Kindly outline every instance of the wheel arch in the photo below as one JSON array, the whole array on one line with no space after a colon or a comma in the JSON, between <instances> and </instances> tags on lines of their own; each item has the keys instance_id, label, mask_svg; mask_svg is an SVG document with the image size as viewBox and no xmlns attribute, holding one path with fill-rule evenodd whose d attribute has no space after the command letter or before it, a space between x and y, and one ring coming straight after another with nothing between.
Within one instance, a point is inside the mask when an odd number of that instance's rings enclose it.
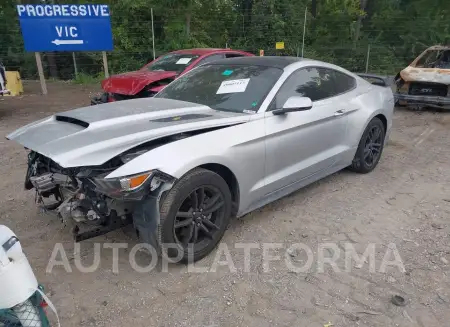
<instances>
[{"instance_id":1,"label":"wheel arch","mask_svg":"<svg viewBox=\"0 0 450 327\"><path fill-rule=\"evenodd\" d=\"M238 211L240 200L240 191L238 179L231 169L226 166L222 164L214 163L206 163L208 164L203 164L196 167L197 168L201 168L209 170L218 174L224 179L228 186L230 190L232 198L232 216L236 215Z\"/></svg>"},{"instance_id":2,"label":"wheel arch","mask_svg":"<svg viewBox=\"0 0 450 327\"><path fill-rule=\"evenodd\" d=\"M199 163L182 167L185 169L176 172L178 180L183 178L187 174L193 170L199 168L205 169L213 172L217 174L223 178L227 184L230 190L232 198L232 216L236 215L239 209L241 196L241 191L237 176L234 171L226 165L222 163L214 162L207 162L205 163Z\"/></svg>"},{"instance_id":3,"label":"wheel arch","mask_svg":"<svg viewBox=\"0 0 450 327\"><path fill-rule=\"evenodd\" d=\"M380 113L376 115L371 119L372 120L373 118L377 118L381 120L383 124L385 131L386 134L388 126L387 123L387 119L385 115L381 113Z\"/></svg>"},{"instance_id":4,"label":"wheel arch","mask_svg":"<svg viewBox=\"0 0 450 327\"><path fill-rule=\"evenodd\" d=\"M385 114L381 112L381 110L372 114L372 115L368 120L367 118L366 122L361 130L360 129L358 141L359 142L364 133L364 132L371 121L375 118L377 118L381 120L385 129L385 132L387 132L388 124L388 120Z\"/></svg>"}]
</instances>

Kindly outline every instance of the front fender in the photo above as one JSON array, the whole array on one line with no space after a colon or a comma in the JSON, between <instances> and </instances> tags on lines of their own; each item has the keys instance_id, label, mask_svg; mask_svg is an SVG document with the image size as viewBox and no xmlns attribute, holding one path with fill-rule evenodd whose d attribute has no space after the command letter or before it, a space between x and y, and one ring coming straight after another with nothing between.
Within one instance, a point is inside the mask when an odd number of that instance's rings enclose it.
<instances>
[{"instance_id":1,"label":"front fender","mask_svg":"<svg viewBox=\"0 0 450 327\"><path fill-rule=\"evenodd\" d=\"M196 167L208 164L219 164L228 168L235 176L238 182L241 196L239 205L244 206L258 197L263 190L264 182L265 156L264 131L264 119L259 119L246 123L232 126L202 134L185 138L153 149L132 160L111 173L105 178L115 178L132 175L151 170L159 170L178 179L188 172Z\"/></svg>"},{"instance_id":2,"label":"front fender","mask_svg":"<svg viewBox=\"0 0 450 327\"><path fill-rule=\"evenodd\" d=\"M234 165L231 161L226 158L222 156L214 155L198 158L189 161L185 161L182 165L171 165L163 167L161 171L174 177L178 179L182 178L188 172L197 167L209 164L218 164L227 167L237 178L239 181L240 177L239 172L234 171Z\"/></svg>"},{"instance_id":3,"label":"front fender","mask_svg":"<svg viewBox=\"0 0 450 327\"><path fill-rule=\"evenodd\" d=\"M181 143L187 143L182 140L176 142L167 144L152 150L130 161L111 173L105 178L114 178L132 175L151 170L158 170L178 179L191 170L199 166L212 163L224 165L233 171L233 166L237 163L225 156L226 150L218 148L205 150L203 145L197 146L197 144L192 142L188 145L184 145Z\"/></svg>"}]
</instances>

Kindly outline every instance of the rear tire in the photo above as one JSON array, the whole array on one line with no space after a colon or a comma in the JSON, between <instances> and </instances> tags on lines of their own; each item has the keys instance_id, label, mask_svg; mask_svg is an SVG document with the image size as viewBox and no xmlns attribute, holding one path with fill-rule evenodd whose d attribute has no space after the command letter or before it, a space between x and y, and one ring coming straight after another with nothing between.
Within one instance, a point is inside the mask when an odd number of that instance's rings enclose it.
<instances>
[{"instance_id":1,"label":"rear tire","mask_svg":"<svg viewBox=\"0 0 450 327\"><path fill-rule=\"evenodd\" d=\"M348 168L352 171L359 173L368 173L375 169L381 157L384 146L385 134L385 128L383 122L379 118L375 117L370 121L363 134L360 141L354 158L351 165Z\"/></svg>"},{"instance_id":2,"label":"rear tire","mask_svg":"<svg viewBox=\"0 0 450 327\"><path fill-rule=\"evenodd\" d=\"M211 171L200 168L196 168L188 173L179 180L166 195L160 208L161 238L163 245L168 245L166 253L169 258L176 258L185 263L200 260L211 252L222 238L228 226L230 220L232 204L231 193L227 184L221 176Z\"/></svg>"}]
</instances>

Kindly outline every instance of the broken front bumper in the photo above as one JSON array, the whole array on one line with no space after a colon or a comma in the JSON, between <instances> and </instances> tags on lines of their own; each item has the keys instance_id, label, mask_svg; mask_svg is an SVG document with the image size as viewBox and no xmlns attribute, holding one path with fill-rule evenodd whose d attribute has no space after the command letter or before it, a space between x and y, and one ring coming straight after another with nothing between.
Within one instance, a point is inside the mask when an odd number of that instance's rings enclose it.
<instances>
[{"instance_id":1,"label":"broken front bumper","mask_svg":"<svg viewBox=\"0 0 450 327\"><path fill-rule=\"evenodd\" d=\"M425 107L432 107L437 108L446 109L450 110L450 97L429 96L417 95L413 95L397 93L395 95L395 100L401 104Z\"/></svg>"},{"instance_id":2,"label":"broken front bumper","mask_svg":"<svg viewBox=\"0 0 450 327\"><path fill-rule=\"evenodd\" d=\"M98 95L97 95L91 98L91 105L95 105L105 103L109 102L108 101L108 93L103 93Z\"/></svg>"}]
</instances>

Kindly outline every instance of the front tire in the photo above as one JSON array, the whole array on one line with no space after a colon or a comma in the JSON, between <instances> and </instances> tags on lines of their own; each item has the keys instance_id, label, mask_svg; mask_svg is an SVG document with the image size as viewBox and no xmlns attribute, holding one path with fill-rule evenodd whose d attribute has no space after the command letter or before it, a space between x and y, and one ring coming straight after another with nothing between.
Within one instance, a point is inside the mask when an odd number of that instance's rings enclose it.
<instances>
[{"instance_id":1,"label":"front tire","mask_svg":"<svg viewBox=\"0 0 450 327\"><path fill-rule=\"evenodd\" d=\"M363 134L359 143L355 156L349 169L358 173L368 173L375 169L380 159L384 147L385 129L383 122L379 118L375 117L370 121Z\"/></svg>"},{"instance_id":2,"label":"front tire","mask_svg":"<svg viewBox=\"0 0 450 327\"><path fill-rule=\"evenodd\" d=\"M167 255L171 258L176 258L185 263L200 260L211 252L222 238L230 220L232 204L231 193L227 184L221 176L211 171L200 168L196 168L185 175L175 184L165 197L160 208L161 238L162 244L167 246Z\"/></svg>"}]
</instances>

